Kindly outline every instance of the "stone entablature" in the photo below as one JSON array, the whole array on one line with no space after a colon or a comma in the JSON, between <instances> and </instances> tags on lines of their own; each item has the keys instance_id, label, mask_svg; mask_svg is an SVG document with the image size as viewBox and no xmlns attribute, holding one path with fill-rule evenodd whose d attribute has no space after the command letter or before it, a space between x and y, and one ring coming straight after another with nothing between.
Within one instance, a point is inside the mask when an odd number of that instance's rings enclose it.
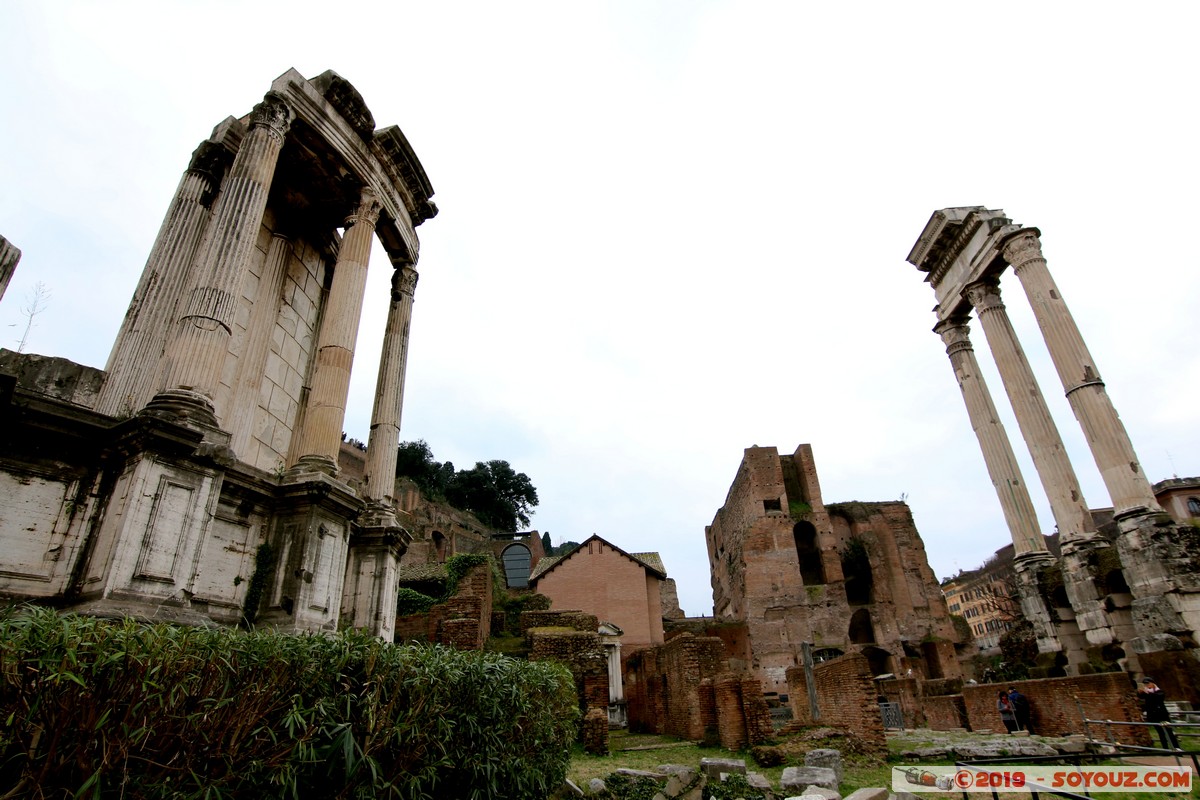
<instances>
[{"instance_id":1,"label":"stone entablature","mask_svg":"<svg viewBox=\"0 0 1200 800\"><path fill-rule=\"evenodd\" d=\"M181 178L104 371L55 360L0 355L8 377L0 376L0 486L8 499L0 513L0 594L14 598L43 598L83 611L201 622L253 621L289 630L333 629L346 623L392 639L397 565L411 537L400 522L394 471L419 244L415 227L436 213L429 181L403 134L394 126L379 131L357 90L333 71L308 80L291 69L275 80L250 115L223 120L197 149ZM339 445L371 245L378 238L394 272L371 437L357 486L339 477Z\"/></svg>"}]
</instances>

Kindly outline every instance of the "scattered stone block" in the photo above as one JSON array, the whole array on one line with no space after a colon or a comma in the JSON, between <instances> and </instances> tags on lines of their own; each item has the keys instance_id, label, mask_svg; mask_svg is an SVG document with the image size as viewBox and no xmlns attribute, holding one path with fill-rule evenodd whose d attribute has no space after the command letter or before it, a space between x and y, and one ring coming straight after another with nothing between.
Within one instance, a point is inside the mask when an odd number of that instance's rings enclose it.
<instances>
[{"instance_id":1,"label":"scattered stone block","mask_svg":"<svg viewBox=\"0 0 1200 800\"><path fill-rule=\"evenodd\" d=\"M570 779L566 779L553 796L553 800L572 800L575 798L583 798L585 795L581 788L576 785Z\"/></svg>"},{"instance_id":2,"label":"scattered stone block","mask_svg":"<svg viewBox=\"0 0 1200 800\"><path fill-rule=\"evenodd\" d=\"M614 771L614 774L632 778L648 778L656 781L664 784L669 776L661 772L640 770L629 768L620 768Z\"/></svg>"},{"instance_id":3,"label":"scattered stone block","mask_svg":"<svg viewBox=\"0 0 1200 800\"><path fill-rule=\"evenodd\" d=\"M771 782L762 774L754 772L747 772L746 779L749 786L755 789L769 791L773 789Z\"/></svg>"},{"instance_id":4,"label":"scattered stone block","mask_svg":"<svg viewBox=\"0 0 1200 800\"><path fill-rule=\"evenodd\" d=\"M707 758L702 758L700 762L701 771L710 779L719 781L721 773L742 774L746 773L745 761L741 759Z\"/></svg>"},{"instance_id":5,"label":"scattered stone block","mask_svg":"<svg viewBox=\"0 0 1200 800\"><path fill-rule=\"evenodd\" d=\"M819 786L836 791L838 787L836 774L832 769L820 767L806 767L785 767L781 780L781 789L785 792L798 795L810 786Z\"/></svg>"},{"instance_id":6,"label":"scattered stone block","mask_svg":"<svg viewBox=\"0 0 1200 800\"><path fill-rule=\"evenodd\" d=\"M819 748L808 751L805 757L805 765L809 767L821 767L832 769L835 773L838 787L843 777L842 757L841 752L835 749Z\"/></svg>"},{"instance_id":7,"label":"scattered stone block","mask_svg":"<svg viewBox=\"0 0 1200 800\"><path fill-rule=\"evenodd\" d=\"M888 800L890 793L887 788L873 787L859 789L847 796L844 800Z\"/></svg>"},{"instance_id":8,"label":"scattered stone block","mask_svg":"<svg viewBox=\"0 0 1200 800\"><path fill-rule=\"evenodd\" d=\"M591 795L599 795L607 792L607 788L605 782L599 778L594 778L588 781L588 793Z\"/></svg>"},{"instance_id":9,"label":"scattered stone block","mask_svg":"<svg viewBox=\"0 0 1200 800\"><path fill-rule=\"evenodd\" d=\"M807 798L807 800L841 800L840 792L818 786L808 786L801 795L802 798Z\"/></svg>"}]
</instances>

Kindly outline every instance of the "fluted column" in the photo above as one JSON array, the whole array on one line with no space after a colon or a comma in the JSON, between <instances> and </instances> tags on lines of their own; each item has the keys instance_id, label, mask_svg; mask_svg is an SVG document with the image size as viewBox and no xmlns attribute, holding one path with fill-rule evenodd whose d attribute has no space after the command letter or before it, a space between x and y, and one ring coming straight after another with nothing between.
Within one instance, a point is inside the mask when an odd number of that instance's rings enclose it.
<instances>
[{"instance_id":1,"label":"fluted column","mask_svg":"<svg viewBox=\"0 0 1200 800\"><path fill-rule=\"evenodd\" d=\"M934 329L942 338L962 392L970 421L980 444L988 473L993 483L1012 538L1016 557L1047 553L1034 508L1002 423L999 418L980 371L970 342L966 317L954 317L938 324Z\"/></svg>"},{"instance_id":2,"label":"fluted column","mask_svg":"<svg viewBox=\"0 0 1200 800\"><path fill-rule=\"evenodd\" d=\"M291 239L277 230L272 236L264 261L235 376L226 423L231 435L230 446L243 462L255 463L255 453L251 452L251 443L256 413L260 400L260 390L271 344L271 337L276 325L283 300L283 290L288 264L293 252Z\"/></svg>"},{"instance_id":3,"label":"fluted column","mask_svg":"<svg viewBox=\"0 0 1200 800\"><path fill-rule=\"evenodd\" d=\"M0 236L0 299L2 299L21 256L21 251L2 236Z\"/></svg>"},{"instance_id":4,"label":"fluted column","mask_svg":"<svg viewBox=\"0 0 1200 800\"><path fill-rule=\"evenodd\" d=\"M175 334L164 355L163 389L150 404L150 408L181 416L193 416L208 424L217 424L213 405L230 339L243 277L256 243L280 151L294 112L279 98L269 93L252 111L250 129L241 144L215 208L210 229L197 259L189 291L181 298Z\"/></svg>"},{"instance_id":5,"label":"fluted column","mask_svg":"<svg viewBox=\"0 0 1200 800\"><path fill-rule=\"evenodd\" d=\"M1047 267L1036 229L1027 229L1016 234L1003 244L1003 254L1022 283L1075 416L1079 420L1117 515L1136 510L1161 511L1124 427L1107 393L1094 362L1073 319Z\"/></svg>"},{"instance_id":6,"label":"fluted column","mask_svg":"<svg viewBox=\"0 0 1200 800\"><path fill-rule=\"evenodd\" d=\"M188 283L193 260L211 218L211 207L229 158L229 152L218 142L204 140L194 152L188 168L181 180L154 244L106 365L107 378L97 400L97 411L111 415L132 413L141 409L159 387L158 366L175 321L176 306Z\"/></svg>"},{"instance_id":7,"label":"fluted column","mask_svg":"<svg viewBox=\"0 0 1200 800\"><path fill-rule=\"evenodd\" d=\"M312 386L300 438L298 466L304 471L315 470L335 475L347 400L355 345L360 321L370 252L381 203L371 190L364 188L358 209L347 220L319 334Z\"/></svg>"},{"instance_id":8,"label":"fluted column","mask_svg":"<svg viewBox=\"0 0 1200 800\"><path fill-rule=\"evenodd\" d=\"M1087 504L1059 433L1002 301L997 279L989 278L966 287L965 294L974 307L986 337L1024 439L1027 445L1047 496L1064 545L1095 538L1095 527Z\"/></svg>"},{"instance_id":9,"label":"fluted column","mask_svg":"<svg viewBox=\"0 0 1200 800\"><path fill-rule=\"evenodd\" d=\"M391 299L382 348L367 454L367 493L370 500L391 504L394 490L397 453L402 409L411 316L418 275L410 263L398 263L392 275Z\"/></svg>"}]
</instances>

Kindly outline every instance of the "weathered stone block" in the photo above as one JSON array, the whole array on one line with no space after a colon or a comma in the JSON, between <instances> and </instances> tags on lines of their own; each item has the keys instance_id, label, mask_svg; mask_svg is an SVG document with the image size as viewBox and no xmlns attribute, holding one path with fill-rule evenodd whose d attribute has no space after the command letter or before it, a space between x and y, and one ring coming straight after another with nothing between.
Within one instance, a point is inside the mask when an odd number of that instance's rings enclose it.
<instances>
[{"instance_id":1,"label":"weathered stone block","mask_svg":"<svg viewBox=\"0 0 1200 800\"><path fill-rule=\"evenodd\" d=\"M807 798L810 800L842 800L839 792L819 786L808 786L801 795L802 798Z\"/></svg>"},{"instance_id":2,"label":"weathered stone block","mask_svg":"<svg viewBox=\"0 0 1200 800\"><path fill-rule=\"evenodd\" d=\"M700 767L706 777L712 780L719 780L721 772L733 774L746 774L745 760L739 759L701 758Z\"/></svg>"},{"instance_id":3,"label":"weathered stone block","mask_svg":"<svg viewBox=\"0 0 1200 800\"><path fill-rule=\"evenodd\" d=\"M809 767L785 767L781 780L781 789L792 794L800 794L810 786L818 786L836 791L838 786L836 773L831 769L820 767Z\"/></svg>"},{"instance_id":4,"label":"weathered stone block","mask_svg":"<svg viewBox=\"0 0 1200 800\"><path fill-rule=\"evenodd\" d=\"M843 799L846 800L887 800L890 793L888 789L878 787L860 788Z\"/></svg>"},{"instance_id":5,"label":"weathered stone block","mask_svg":"<svg viewBox=\"0 0 1200 800\"><path fill-rule=\"evenodd\" d=\"M842 759L841 752L835 749L819 748L808 751L805 758L805 765L809 767L821 767L832 769L836 776L837 784L840 785L843 776Z\"/></svg>"}]
</instances>

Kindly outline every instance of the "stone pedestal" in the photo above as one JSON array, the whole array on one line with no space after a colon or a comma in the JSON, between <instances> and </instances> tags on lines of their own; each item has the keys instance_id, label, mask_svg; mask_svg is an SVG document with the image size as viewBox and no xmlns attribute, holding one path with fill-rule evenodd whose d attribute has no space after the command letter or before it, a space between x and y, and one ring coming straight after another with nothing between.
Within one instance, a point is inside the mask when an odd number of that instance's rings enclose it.
<instances>
[{"instance_id":1,"label":"stone pedestal","mask_svg":"<svg viewBox=\"0 0 1200 800\"><path fill-rule=\"evenodd\" d=\"M313 474L297 478L287 477L277 492L278 507L270 540L274 556L275 570L265 603L257 618L257 625L295 632L336 629L341 605L351 530L350 521L358 517L365 506L349 486L324 474Z\"/></svg>"},{"instance_id":2,"label":"stone pedestal","mask_svg":"<svg viewBox=\"0 0 1200 800\"><path fill-rule=\"evenodd\" d=\"M368 506L351 536L343 597L342 622L346 625L363 630L388 642L394 641L395 632L397 571L399 563L413 537L397 521L391 508L373 504Z\"/></svg>"}]
</instances>

